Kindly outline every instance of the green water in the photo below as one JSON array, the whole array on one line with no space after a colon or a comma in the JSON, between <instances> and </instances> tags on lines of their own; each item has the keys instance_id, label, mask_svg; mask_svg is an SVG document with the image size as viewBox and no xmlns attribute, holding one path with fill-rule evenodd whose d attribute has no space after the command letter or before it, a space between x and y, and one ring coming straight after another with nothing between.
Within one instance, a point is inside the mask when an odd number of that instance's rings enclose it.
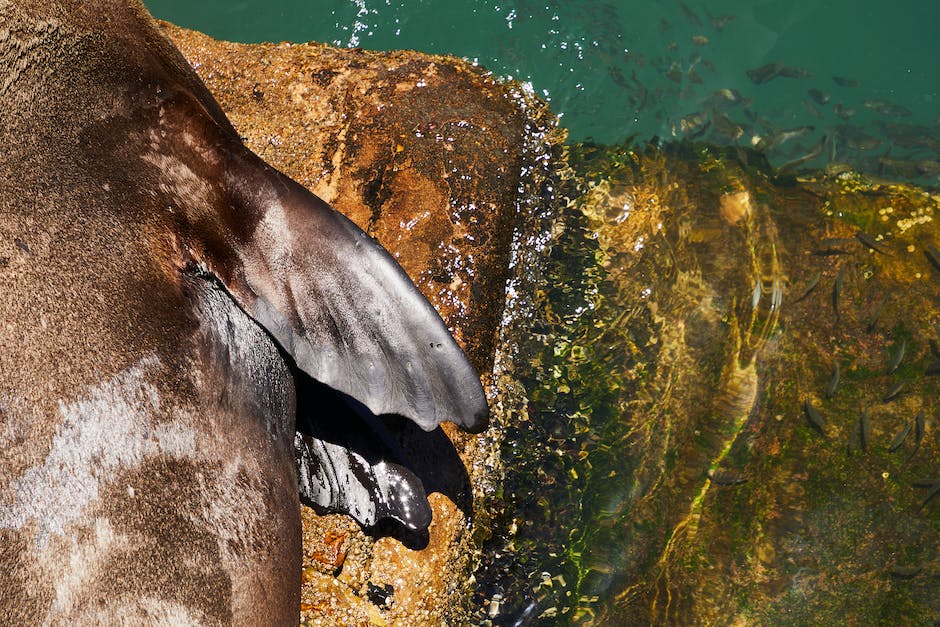
<instances>
[{"instance_id":1,"label":"green water","mask_svg":"<svg viewBox=\"0 0 940 627\"><path fill-rule=\"evenodd\" d=\"M536 93L548 99L575 141L590 139L604 143L699 135L713 142L771 146L767 153L776 166L805 155L826 138L823 153L812 163L842 162L880 174L934 179L940 170L933 162L938 161L938 77L940 5L910 0L890 3L850 0L739 1L687 2L634 2L495 0L455 2L447 0L263 1L220 1L148 0L154 15L220 38L241 41L317 41L375 49L408 49L452 54L477 61L495 73L529 83ZM811 76L796 78L779 77L756 85L745 71L777 62ZM775 130L812 126L803 136L774 145ZM742 100L731 104L714 93L732 89ZM858 86L838 86L832 76L848 78ZM810 89L820 90L821 105L807 93ZM711 122L704 130L696 122L699 118Z\"/></svg>"}]
</instances>

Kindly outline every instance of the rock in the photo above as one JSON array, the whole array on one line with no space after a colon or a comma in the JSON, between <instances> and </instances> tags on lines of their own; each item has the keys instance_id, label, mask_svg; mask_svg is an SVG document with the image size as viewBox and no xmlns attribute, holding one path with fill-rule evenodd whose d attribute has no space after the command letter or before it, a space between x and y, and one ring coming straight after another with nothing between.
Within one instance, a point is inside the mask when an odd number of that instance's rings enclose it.
<instances>
[{"instance_id":1,"label":"rock","mask_svg":"<svg viewBox=\"0 0 940 627\"><path fill-rule=\"evenodd\" d=\"M389 249L441 314L479 372L488 380L496 351L510 261L510 249L521 189L530 184L537 156L529 149L554 123L544 106L466 61L411 52L371 52L314 44L238 44L219 41L163 22L164 29L205 82L250 149L340 210ZM411 546L427 545L418 551L391 537L372 538L344 515L321 516L303 508L305 557L302 620L311 624L438 624L460 621L471 591L468 583L486 516L476 512L477 532L471 533L457 504L439 494L430 495L434 518L427 539L410 539ZM498 437L494 429L482 439L446 429L468 470L478 511ZM369 586L391 585L395 594L381 607L369 600Z\"/></svg>"},{"instance_id":2,"label":"rock","mask_svg":"<svg viewBox=\"0 0 940 627\"><path fill-rule=\"evenodd\" d=\"M678 143L639 151L625 146L570 146L571 198L527 324L538 331L521 340L517 365L529 419L507 426L505 495L510 509L506 546L487 552L488 567L476 573L484 590L501 586L505 615L553 612L574 624L886 624L931 624L940 611L937 589L940 507L935 497L939 440L936 433L938 382L930 373L937 358L940 273L930 254L940 241L940 196L934 191L845 172L778 177L755 152ZM533 572L567 580L566 590L546 589ZM826 421L825 439L807 418L804 407L813 407ZM838 385L833 385L833 363L841 365ZM918 428L921 438L896 436Z\"/></svg>"}]
</instances>

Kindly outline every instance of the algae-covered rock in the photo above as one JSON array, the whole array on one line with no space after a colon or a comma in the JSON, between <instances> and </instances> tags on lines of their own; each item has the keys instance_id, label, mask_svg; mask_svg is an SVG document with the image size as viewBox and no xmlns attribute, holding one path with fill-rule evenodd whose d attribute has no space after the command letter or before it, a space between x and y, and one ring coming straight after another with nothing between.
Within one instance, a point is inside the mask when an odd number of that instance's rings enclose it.
<instances>
[{"instance_id":1,"label":"algae-covered rock","mask_svg":"<svg viewBox=\"0 0 940 627\"><path fill-rule=\"evenodd\" d=\"M505 295L512 236L520 195L534 180L542 135L554 124L546 109L511 85L499 83L483 70L458 59L403 52L379 53L314 44L233 44L165 24L166 31L212 92L250 149L343 212L387 248L435 306L484 378L491 372ZM495 431L482 439L446 429L470 476L467 486L433 468L425 469L426 490L444 492L430 497L434 520L426 537L405 537L403 542L386 534L368 535L344 515L318 516L304 507L304 578L302 619L312 624L435 625L462 621L461 616L472 590L471 575L481 538L487 535L485 510L475 513L476 533L471 535L471 496L478 501L489 486Z\"/></svg>"},{"instance_id":2,"label":"algae-covered rock","mask_svg":"<svg viewBox=\"0 0 940 627\"><path fill-rule=\"evenodd\" d=\"M940 299L939 195L916 187L871 180L852 174L777 178L756 153L687 144L639 151L579 144L569 150L569 194L573 197L536 294L528 342L522 342L516 374L526 389L528 418L507 434L506 539L480 578L509 601L490 617L496 625L541 616L543 624L783 624L926 624L940 615L940 498L940 441L937 437Z\"/></svg>"}]
</instances>

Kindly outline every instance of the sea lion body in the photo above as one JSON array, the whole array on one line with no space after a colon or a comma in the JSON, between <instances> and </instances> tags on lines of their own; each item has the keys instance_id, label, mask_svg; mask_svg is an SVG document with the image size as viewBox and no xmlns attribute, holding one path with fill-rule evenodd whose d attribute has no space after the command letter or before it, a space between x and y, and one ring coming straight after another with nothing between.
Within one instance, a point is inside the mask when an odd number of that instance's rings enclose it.
<instances>
[{"instance_id":1,"label":"sea lion body","mask_svg":"<svg viewBox=\"0 0 940 627\"><path fill-rule=\"evenodd\" d=\"M0 1L0 309L5 317L0 327L0 624L152 623L290 624L297 623L301 556L298 483L294 454L295 389L292 369L297 368L381 413L403 413L428 430L447 418L475 431L485 423L485 402L477 380L443 325L386 253L333 210L246 150L210 95L139 3L134 2Z\"/></svg>"}]
</instances>

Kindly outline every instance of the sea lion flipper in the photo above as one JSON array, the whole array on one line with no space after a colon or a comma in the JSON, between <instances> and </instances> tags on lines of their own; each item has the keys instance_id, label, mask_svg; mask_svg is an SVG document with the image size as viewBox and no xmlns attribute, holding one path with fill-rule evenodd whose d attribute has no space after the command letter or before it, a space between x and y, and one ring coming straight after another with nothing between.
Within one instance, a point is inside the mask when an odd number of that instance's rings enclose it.
<instances>
[{"instance_id":1,"label":"sea lion flipper","mask_svg":"<svg viewBox=\"0 0 940 627\"><path fill-rule=\"evenodd\" d=\"M261 210L254 228L246 243L236 249L241 258L242 276L229 278L233 292L247 312L273 336L302 372L359 401L376 414L399 414L410 418L427 431L437 427L441 421L451 421L474 433L485 427L489 410L479 378L436 311L410 280L391 255L348 219L298 184L259 161L234 170L251 169L234 184L241 189L239 196Z\"/></svg>"},{"instance_id":2,"label":"sea lion flipper","mask_svg":"<svg viewBox=\"0 0 940 627\"><path fill-rule=\"evenodd\" d=\"M302 433L295 433L295 450L298 468L300 498L304 504L330 512L346 512L362 525L373 526L386 519L395 520L412 530L425 529L430 524L432 515L423 484L413 473L404 466L385 460L371 462L356 450Z\"/></svg>"}]
</instances>

